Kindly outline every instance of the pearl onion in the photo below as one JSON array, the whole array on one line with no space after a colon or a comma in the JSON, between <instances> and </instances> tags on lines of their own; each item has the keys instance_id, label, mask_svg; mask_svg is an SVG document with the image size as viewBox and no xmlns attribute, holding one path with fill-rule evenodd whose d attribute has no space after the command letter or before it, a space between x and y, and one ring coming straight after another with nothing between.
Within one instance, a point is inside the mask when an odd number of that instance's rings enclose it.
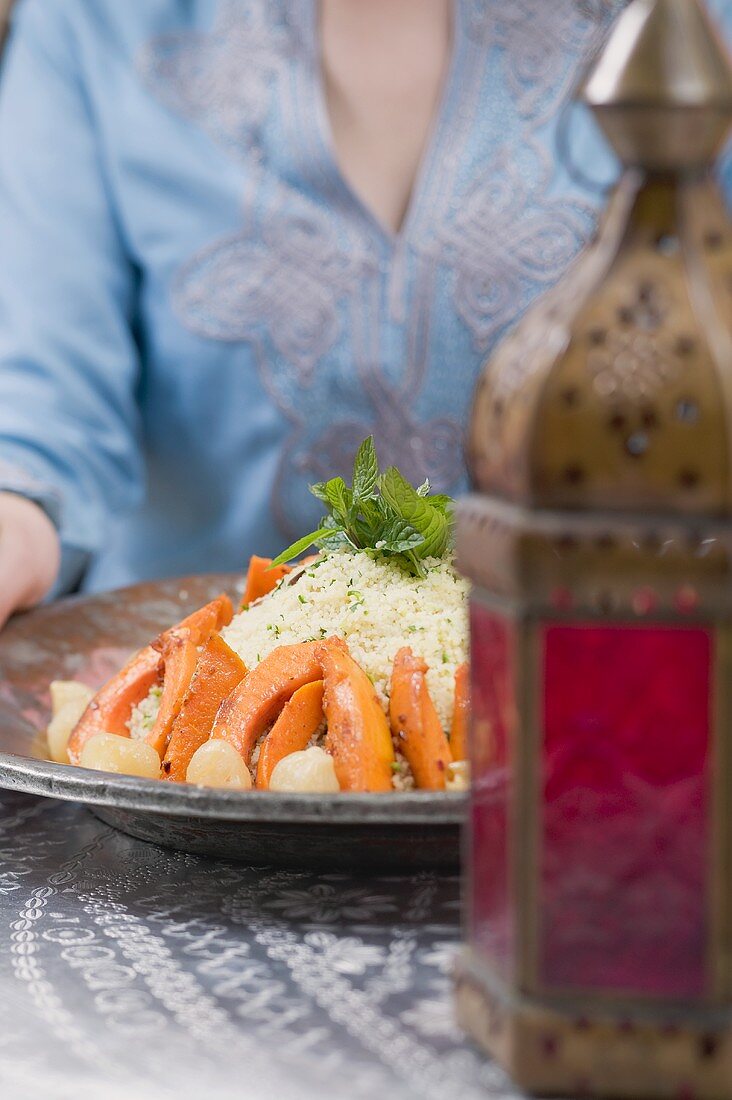
<instances>
[{"instance_id":1,"label":"pearl onion","mask_svg":"<svg viewBox=\"0 0 732 1100\"><path fill-rule=\"evenodd\" d=\"M212 739L200 746L191 759L187 772L187 782L202 786L216 788L231 788L245 790L251 789L252 785L251 775L243 759L232 745L222 739Z\"/></svg>"},{"instance_id":2,"label":"pearl onion","mask_svg":"<svg viewBox=\"0 0 732 1100\"><path fill-rule=\"evenodd\" d=\"M145 742L112 734L96 734L86 743L81 752L80 763L82 767L102 771L156 779L160 777L160 759L154 748Z\"/></svg>"},{"instance_id":3,"label":"pearl onion","mask_svg":"<svg viewBox=\"0 0 732 1100\"><path fill-rule=\"evenodd\" d=\"M313 747L305 750L292 753L279 761L273 770L268 788L273 791L292 793L337 793L340 789L332 757L321 748Z\"/></svg>"},{"instance_id":4,"label":"pearl onion","mask_svg":"<svg viewBox=\"0 0 732 1100\"><path fill-rule=\"evenodd\" d=\"M67 748L70 735L93 696L92 690L84 684L76 681L55 681L51 684L52 718L47 729L47 740L50 758L55 762L69 764Z\"/></svg>"}]
</instances>

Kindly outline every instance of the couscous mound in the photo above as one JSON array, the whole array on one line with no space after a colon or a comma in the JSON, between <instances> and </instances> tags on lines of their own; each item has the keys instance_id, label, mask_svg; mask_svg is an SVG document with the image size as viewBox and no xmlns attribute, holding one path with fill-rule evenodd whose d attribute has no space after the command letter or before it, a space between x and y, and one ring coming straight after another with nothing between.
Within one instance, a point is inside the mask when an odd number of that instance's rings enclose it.
<instances>
[{"instance_id":1,"label":"couscous mound","mask_svg":"<svg viewBox=\"0 0 732 1100\"><path fill-rule=\"evenodd\" d=\"M388 709L390 680L395 656L403 646L409 646L428 664L427 681L430 693L445 730L451 727L456 669L467 659L468 633L466 601L468 583L457 574L449 559L424 561L424 577L408 575L398 564L386 558L341 550L325 553L301 571L285 577L274 591L234 617L223 633L224 639L250 669L255 667L278 646L338 636L345 640L353 657L369 676L385 709Z\"/></svg>"}]
</instances>

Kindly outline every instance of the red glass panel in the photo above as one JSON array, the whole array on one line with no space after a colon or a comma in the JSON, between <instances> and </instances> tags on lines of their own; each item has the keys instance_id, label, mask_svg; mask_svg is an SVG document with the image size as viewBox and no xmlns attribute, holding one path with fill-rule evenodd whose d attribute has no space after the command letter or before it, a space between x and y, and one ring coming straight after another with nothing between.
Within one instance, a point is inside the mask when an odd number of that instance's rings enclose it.
<instances>
[{"instance_id":1,"label":"red glass panel","mask_svg":"<svg viewBox=\"0 0 732 1100\"><path fill-rule=\"evenodd\" d=\"M513 668L513 627L508 621L474 601L471 606L472 721L471 726L471 751L472 895L470 901L471 940L474 946L487 957L496 970L508 978L513 970L514 916L511 896L510 873L509 803L511 793L512 741L514 721Z\"/></svg>"},{"instance_id":2,"label":"red glass panel","mask_svg":"<svg viewBox=\"0 0 732 1100\"><path fill-rule=\"evenodd\" d=\"M631 992L637 994L690 997L704 993L708 901L706 885L710 828L709 758L712 634L699 628L556 625L545 628L543 715L544 814L540 872L540 970L545 986Z\"/></svg>"}]
</instances>

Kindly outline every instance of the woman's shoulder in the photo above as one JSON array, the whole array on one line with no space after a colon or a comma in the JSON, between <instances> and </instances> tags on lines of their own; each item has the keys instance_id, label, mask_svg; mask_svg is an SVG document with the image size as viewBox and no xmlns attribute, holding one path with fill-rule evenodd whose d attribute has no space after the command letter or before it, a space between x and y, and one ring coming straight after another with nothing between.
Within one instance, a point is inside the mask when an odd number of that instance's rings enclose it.
<instances>
[{"instance_id":1,"label":"woman's shoulder","mask_svg":"<svg viewBox=\"0 0 732 1100\"><path fill-rule=\"evenodd\" d=\"M50 38L57 32L67 30L83 38L90 36L123 43L143 39L148 36L207 26L214 16L219 0L103 0L15 0L12 12L12 27L15 32L36 32Z\"/></svg>"}]
</instances>

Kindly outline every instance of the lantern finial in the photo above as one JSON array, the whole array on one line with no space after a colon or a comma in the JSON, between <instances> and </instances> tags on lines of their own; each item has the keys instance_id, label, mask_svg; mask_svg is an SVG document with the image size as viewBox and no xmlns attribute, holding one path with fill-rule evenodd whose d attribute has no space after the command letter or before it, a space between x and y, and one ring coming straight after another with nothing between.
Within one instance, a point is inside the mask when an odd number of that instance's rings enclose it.
<instances>
[{"instance_id":1,"label":"lantern finial","mask_svg":"<svg viewBox=\"0 0 732 1100\"><path fill-rule=\"evenodd\" d=\"M622 13L602 54L584 84L581 98L592 108L605 133L623 162L653 169L693 168L708 163L714 156L732 121L732 77L724 46L699 0L638 0Z\"/></svg>"}]
</instances>

